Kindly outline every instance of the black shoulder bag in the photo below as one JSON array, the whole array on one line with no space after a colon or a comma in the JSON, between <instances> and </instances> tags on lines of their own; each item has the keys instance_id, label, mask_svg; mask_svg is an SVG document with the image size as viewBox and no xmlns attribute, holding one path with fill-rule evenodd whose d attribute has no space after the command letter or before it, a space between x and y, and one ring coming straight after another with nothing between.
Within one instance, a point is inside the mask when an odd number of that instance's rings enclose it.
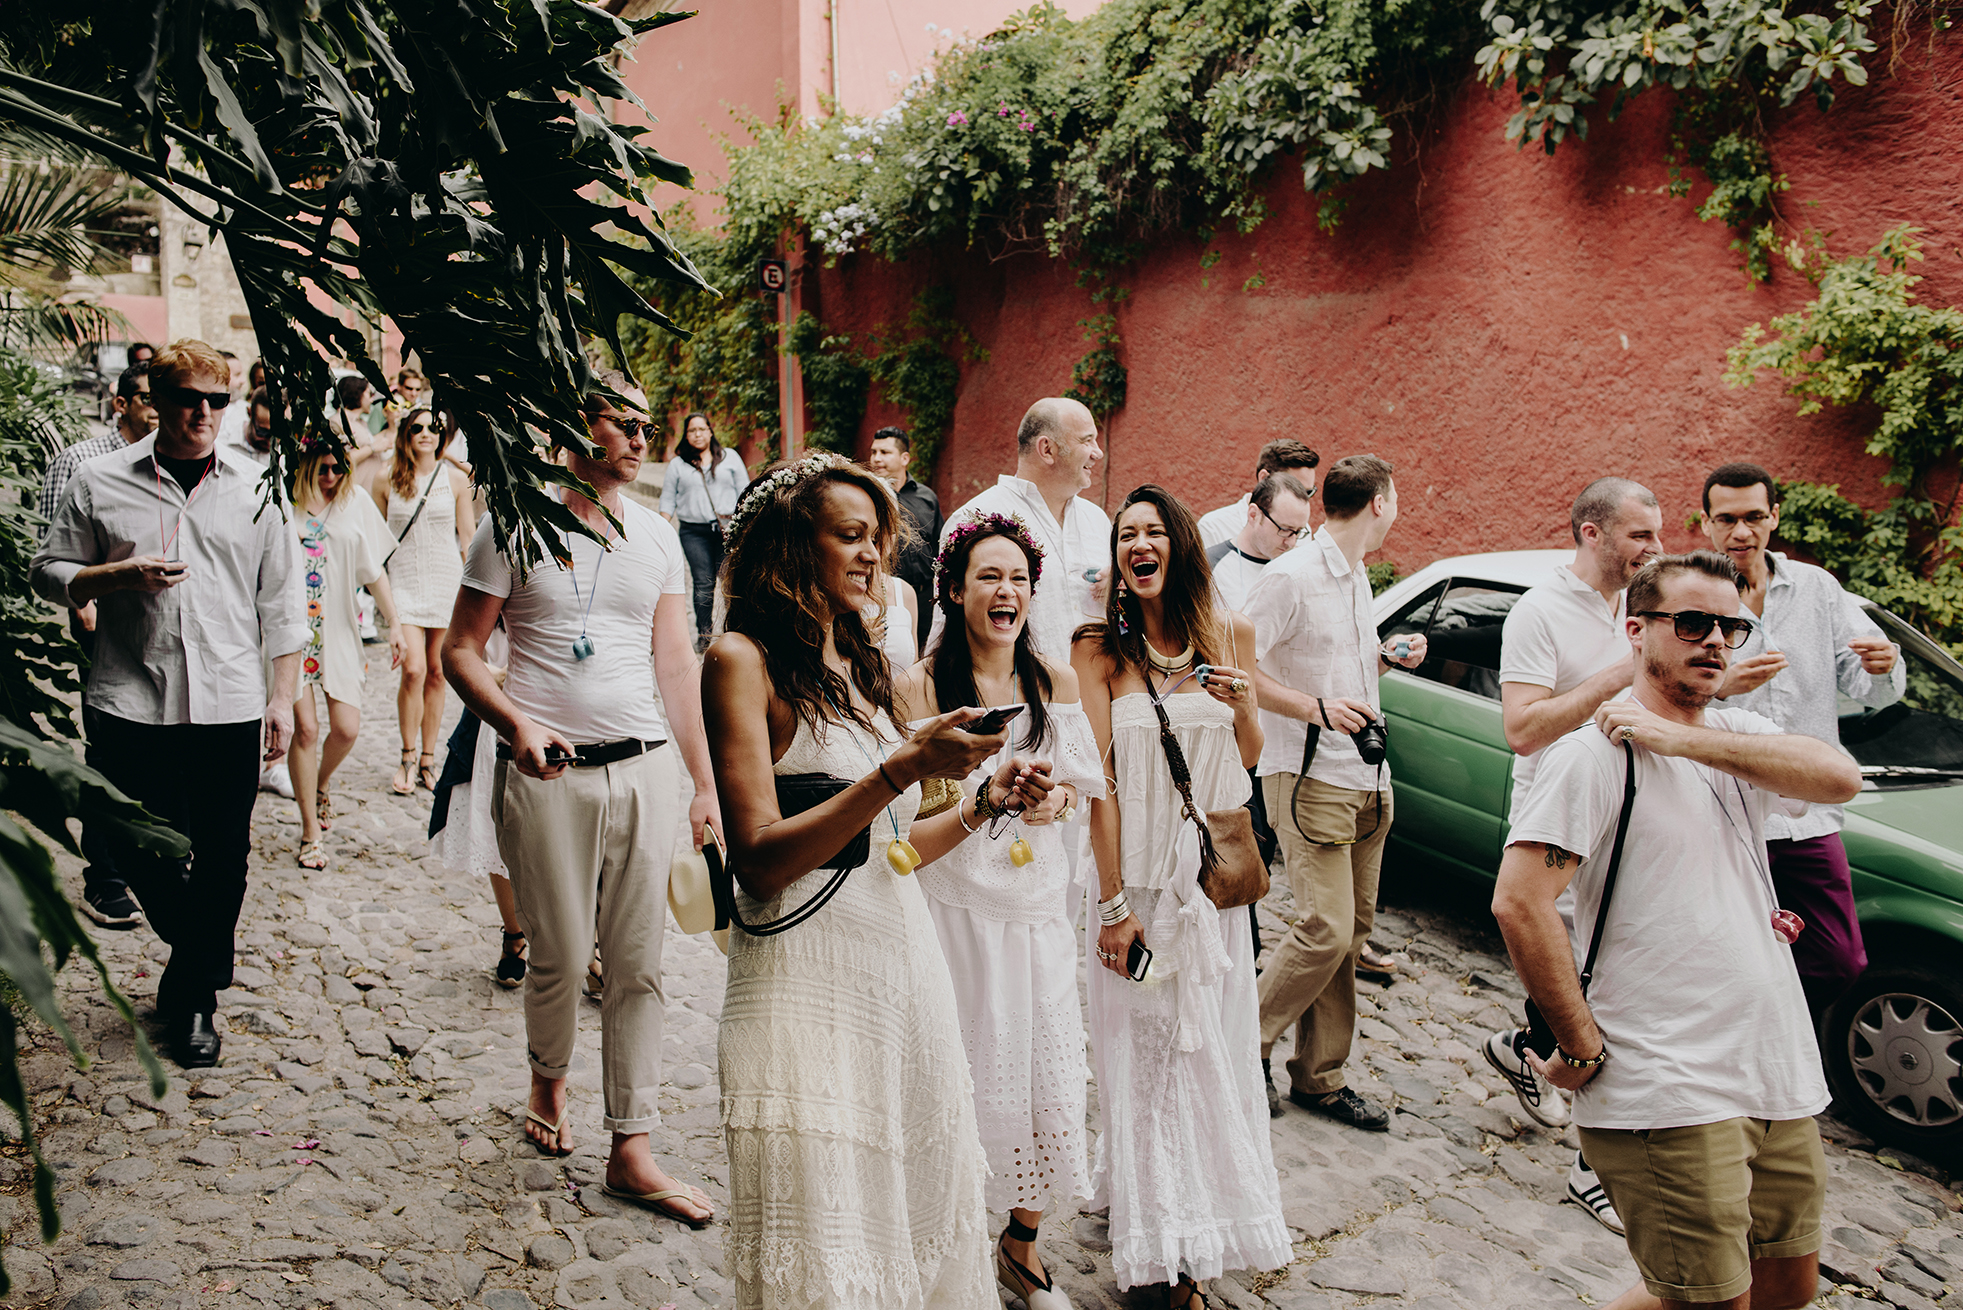
<instances>
[{"instance_id":1,"label":"black shoulder bag","mask_svg":"<svg viewBox=\"0 0 1963 1310\"><path fill-rule=\"evenodd\" d=\"M437 467L422 493L402 531L395 539L395 544L382 563L384 571L418 520L433 489L435 480L444 475L443 461L439 458Z\"/></svg>"},{"instance_id":2,"label":"black shoulder bag","mask_svg":"<svg viewBox=\"0 0 1963 1310\"><path fill-rule=\"evenodd\" d=\"M851 870L868 862L871 851L871 825L866 826L829 859L816 868L833 870L833 875L818 893L791 913L773 921L754 925L742 922L735 906L733 872L726 867L714 842L704 844L703 851L709 870L716 915L716 929L725 929L733 923L748 934L759 937L777 935L810 919L834 897ZM817 773L776 776L775 783L780 816L789 818L822 804L853 785L853 781Z\"/></svg>"},{"instance_id":3,"label":"black shoulder bag","mask_svg":"<svg viewBox=\"0 0 1963 1310\"><path fill-rule=\"evenodd\" d=\"M1579 975L1580 990L1586 997L1605 932L1611 902L1635 798L1634 758L1632 745L1625 740L1621 744L1625 754L1625 781L1621 808L1608 865L1605 872L1602 896L1585 960ZM1530 995L1525 1002L1527 1028L1520 1040L1521 1045L1546 1060L1550 1058L1559 1043Z\"/></svg>"}]
</instances>

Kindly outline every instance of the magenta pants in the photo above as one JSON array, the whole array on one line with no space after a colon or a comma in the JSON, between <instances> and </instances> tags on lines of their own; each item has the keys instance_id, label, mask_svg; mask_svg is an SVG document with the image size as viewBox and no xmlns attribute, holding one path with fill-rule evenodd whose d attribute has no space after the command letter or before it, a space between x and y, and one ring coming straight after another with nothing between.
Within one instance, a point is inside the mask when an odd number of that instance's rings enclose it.
<instances>
[{"instance_id":1,"label":"magenta pants","mask_svg":"<svg viewBox=\"0 0 1963 1310\"><path fill-rule=\"evenodd\" d=\"M1806 927L1793 947L1794 960L1810 1005L1816 1016L1860 976L1868 962L1855 910L1848 863L1842 837L1837 833L1803 840L1768 840L1773 882L1781 905L1799 915Z\"/></svg>"}]
</instances>

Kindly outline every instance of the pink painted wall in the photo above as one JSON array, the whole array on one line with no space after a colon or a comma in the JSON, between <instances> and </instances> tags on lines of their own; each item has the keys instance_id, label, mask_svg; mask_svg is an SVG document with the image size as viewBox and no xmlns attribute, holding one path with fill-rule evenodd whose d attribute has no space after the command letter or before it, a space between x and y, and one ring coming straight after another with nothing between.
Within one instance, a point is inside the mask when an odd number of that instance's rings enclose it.
<instances>
[{"instance_id":1,"label":"pink painted wall","mask_svg":"<svg viewBox=\"0 0 1963 1310\"><path fill-rule=\"evenodd\" d=\"M1756 459L1780 475L1838 482L1859 501L1880 503L1882 462L1861 453L1859 418L1832 414L1801 419L1772 382L1740 390L1724 384L1725 352L1744 328L1809 300L1812 287L1783 265L1766 287L1745 280L1720 225L1699 223L1689 203L1664 194L1669 105L1653 94L1552 159L1503 140L1509 97L1470 85L1422 131L1397 140L1394 171L1353 187L1343 226L1325 236L1292 167L1268 187L1273 216L1251 236L1220 239L1221 262L1202 272L1199 242L1172 239L1116 279L1134 292L1118 315L1130 397L1111 425L1104 497L1113 506L1134 485L1157 480L1203 511L1242 493L1261 443L1282 435L1306 440L1325 460L1372 450L1397 465L1402 514L1383 555L1410 570L1444 554L1565 543L1567 506L1581 485L1605 472L1635 477L1659 493L1671 543L1685 547L1704 472L1726 459ZM1773 118L1773 158L1793 184L1779 204L1786 219L1826 231L1835 254L1864 251L1889 227L1908 221L1927 229L1922 299L1948 305L1963 298L1963 47L1953 39L1909 52L1897 74L1844 93L1826 117L1807 104ZM1014 426L1032 399L1061 391L1087 346L1076 321L1093 311L1068 268L1030 255L992 263L979 253L944 248L897 268L858 255L807 283L807 302L835 333L903 319L910 297L930 280L954 283L958 315L991 351L989 362L966 367L954 429L933 481L949 509L1014 465ZM864 430L903 417L875 400Z\"/></svg>"},{"instance_id":2,"label":"pink painted wall","mask_svg":"<svg viewBox=\"0 0 1963 1310\"><path fill-rule=\"evenodd\" d=\"M662 152L695 170L697 221L713 222L717 201L706 193L726 178L722 138L748 141L739 125L742 115L773 120L780 98L814 119L833 90L831 18L838 23L838 102L845 113L874 115L894 103L904 82L931 62L934 55L964 35L983 36L1013 12L1028 6L1023 0L699 0L697 16L644 37L633 61L622 64L622 75L656 119L649 141ZM1070 0L1058 7L1078 18L1097 8L1098 0ZM645 123L647 117L631 106L615 102L616 121ZM665 207L688 193L664 186L659 203Z\"/></svg>"}]
</instances>

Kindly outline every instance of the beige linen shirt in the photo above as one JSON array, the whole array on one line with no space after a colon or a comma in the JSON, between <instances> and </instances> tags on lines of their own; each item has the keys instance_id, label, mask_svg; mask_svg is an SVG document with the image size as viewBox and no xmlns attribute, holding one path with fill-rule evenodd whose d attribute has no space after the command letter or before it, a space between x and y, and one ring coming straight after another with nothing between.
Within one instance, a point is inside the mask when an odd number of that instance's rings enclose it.
<instances>
[{"instance_id":1,"label":"beige linen shirt","mask_svg":"<svg viewBox=\"0 0 1963 1310\"><path fill-rule=\"evenodd\" d=\"M50 602L77 609L68 588L83 567L147 555L183 560L188 567L183 581L162 592L116 591L99 598L96 649L87 687L91 708L119 718L152 725L239 723L261 719L268 696L260 649L269 659L299 651L306 638L305 591L298 544L278 504L264 504L259 470L220 445L211 471L191 496L156 464L153 435L83 464L72 479L30 569L33 589Z\"/></svg>"}]
</instances>

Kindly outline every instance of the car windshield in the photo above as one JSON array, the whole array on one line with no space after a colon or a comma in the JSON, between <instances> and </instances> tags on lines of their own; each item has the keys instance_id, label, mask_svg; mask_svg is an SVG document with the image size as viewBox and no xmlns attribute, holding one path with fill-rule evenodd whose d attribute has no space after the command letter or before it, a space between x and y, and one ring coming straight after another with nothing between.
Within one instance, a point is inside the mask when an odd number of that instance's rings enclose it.
<instances>
[{"instance_id":1,"label":"car windshield","mask_svg":"<svg viewBox=\"0 0 1963 1310\"><path fill-rule=\"evenodd\" d=\"M1864 611L1901 647L1906 671L1906 691L1900 702L1872 711L1842 696L1840 703L1840 736L1872 784L1889 789L1917 786L1952 785L1963 780L1963 667L1936 643L1894 614L1871 604Z\"/></svg>"}]
</instances>

